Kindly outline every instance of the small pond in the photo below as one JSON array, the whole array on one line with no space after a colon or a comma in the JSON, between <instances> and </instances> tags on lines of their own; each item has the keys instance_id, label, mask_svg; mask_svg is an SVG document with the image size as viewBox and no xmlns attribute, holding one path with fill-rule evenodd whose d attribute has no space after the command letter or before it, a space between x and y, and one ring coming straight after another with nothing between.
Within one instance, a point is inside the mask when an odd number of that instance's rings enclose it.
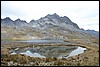
<instances>
[{"instance_id":1,"label":"small pond","mask_svg":"<svg viewBox=\"0 0 100 67\"><path fill-rule=\"evenodd\" d=\"M13 50L8 51L12 54L24 54L28 56L35 57L45 58L48 57L52 57L63 58L61 57L66 58L80 54L84 52L84 50L85 50L87 49L82 47L76 46L41 46L43 47L39 47L25 48L21 49L17 48ZM17 50L16 51L16 49L17 49Z\"/></svg>"}]
</instances>

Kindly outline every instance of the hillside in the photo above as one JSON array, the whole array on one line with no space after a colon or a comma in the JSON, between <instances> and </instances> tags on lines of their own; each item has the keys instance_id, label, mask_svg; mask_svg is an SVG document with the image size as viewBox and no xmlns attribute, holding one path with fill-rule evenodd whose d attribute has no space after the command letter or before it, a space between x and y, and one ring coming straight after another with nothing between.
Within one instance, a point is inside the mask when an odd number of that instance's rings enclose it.
<instances>
[{"instance_id":1,"label":"hillside","mask_svg":"<svg viewBox=\"0 0 100 67\"><path fill-rule=\"evenodd\" d=\"M4 40L11 40L9 39L16 40L20 40L35 39L57 39L61 40L76 39L89 39L94 38L96 37L92 36L85 31L86 30L81 30L77 24L73 22L67 17L66 16L62 17L61 17L55 13L51 15L49 13L48 15L37 20L32 20L29 22L27 22L23 20L18 19L14 21L12 20L8 17L7 17L3 19L1 19L1 39Z\"/></svg>"},{"instance_id":2,"label":"hillside","mask_svg":"<svg viewBox=\"0 0 100 67\"><path fill-rule=\"evenodd\" d=\"M26 22L25 20L16 19L15 21L12 20L8 17L1 19L1 42L2 40L1 47L1 66L98 66L99 64L99 43L98 32L90 30L86 30L79 28L79 27L76 23L72 22L67 16L61 17L55 13L55 14L50 15L49 13L48 15L37 20L32 19L30 22ZM46 40L57 40L63 42L69 42L68 44L58 43L54 43L38 44L38 43L36 44L32 42L33 43L19 42L15 41L18 40L31 40L29 39ZM77 45L78 46L85 48L87 48L86 49L83 53L73 56L66 58L60 58L60 59L55 56L65 56L71 52L73 51L70 49L76 49ZM23 52L24 50L28 50L28 53L30 50L33 54L36 51L37 54L38 52L46 56L48 57L46 58L32 57L22 54L11 54L11 52L15 51L20 53L21 50ZM95 33L96 35L98 37L95 37ZM28 54L30 54L29 52ZM53 54L53 58L52 56Z\"/></svg>"}]
</instances>

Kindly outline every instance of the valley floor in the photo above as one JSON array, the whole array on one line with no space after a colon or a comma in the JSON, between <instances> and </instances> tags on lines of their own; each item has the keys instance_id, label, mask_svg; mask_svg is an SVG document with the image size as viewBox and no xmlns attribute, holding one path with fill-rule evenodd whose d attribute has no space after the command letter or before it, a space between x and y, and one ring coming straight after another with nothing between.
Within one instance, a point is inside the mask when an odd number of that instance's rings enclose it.
<instances>
[{"instance_id":1,"label":"valley floor","mask_svg":"<svg viewBox=\"0 0 100 67\"><path fill-rule=\"evenodd\" d=\"M17 43L13 44L2 44L1 47L1 66L97 66L99 63L99 46L95 43L85 44L87 43L81 43L68 45L58 44L60 45L54 44L44 44L46 45L42 44L43 45L39 44L38 45L36 44L32 44L28 45L30 44L20 43ZM54 45L59 46L73 46L71 45L77 46L81 46L87 48L87 49L84 53L71 57L67 58L63 58L59 59L55 57L41 58L37 58L24 55L18 54L10 55L9 52L10 49L13 49L18 47L19 48L32 47L33 45L36 46L56 46Z\"/></svg>"}]
</instances>

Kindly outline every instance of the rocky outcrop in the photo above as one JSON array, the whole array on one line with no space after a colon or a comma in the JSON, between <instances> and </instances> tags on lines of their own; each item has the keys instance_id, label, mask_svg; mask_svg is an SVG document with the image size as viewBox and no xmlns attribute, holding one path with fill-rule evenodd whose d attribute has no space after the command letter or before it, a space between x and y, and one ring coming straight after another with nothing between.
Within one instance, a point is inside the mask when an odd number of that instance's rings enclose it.
<instances>
[{"instance_id":1,"label":"rocky outcrop","mask_svg":"<svg viewBox=\"0 0 100 67\"><path fill-rule=\"evenodd\" d=\"M44 17L39 18L41 19L35 20L34 19L29 22L29 23L23 20L18 19L14 21L12 20L8 17L7 17L3 19L1 19L1 33L2 37L0 38L14 38L14 39L18 38L25 39L30 38L28 39L32 38L47 39L67 39L82 38L87 38L85 37L89 35L90 37L90 34L86 34L88 33L84 30L80 29L78 25L70 20L69 18L65 16L61 17L55 13L53 14L49 14Z\"/></svg>"},{"instance_id":2,"label":"rocky outcrop","mask_svg":"<svg viewBox=\"0 0 100 67\"><path fill-rule=\"evenodd\" d=\"M99 38L99 32L98 32L94 30L86 30L86 32L93 36L96 36L94 37Z\"/></svg>"},{"instance_id":3,"label":"rocky outcrop","mask_svg":"<svg viewBox=\"0 0 100 67\"><path fill-rule=\"evenodd\" d=\"M48 15L35 21L32 21L29 23L33 25L33 27L38 27L40 25L41 28L47 26L48 25L52 25L59 26L63 27L64 24L64 27L67 27L67 25L71 25L76 28L79 29L78 25L77 24L72 22L69 18L65 16L63 17L61 17L55 13L52 15L48 14Z\"/></svg>"},{"instance_id":4,"label":"rocky outcrop","mask_svg":"<svg viewBox=\"0 0 100 67\"><path fill-rule=\"evenodd\" d=\"M69 18L65 16L63 17L61 17L55 13L51 15L49 14L46 16L37 20L31 20L29 23L23 20L18 19L14 21L12 20L8 17L7 17L3 19L1 19L1 26L5 26L12 27L16 26L19 27L28 26L32 27L39 28L45 27L46 29L46 26L50 25L48 26L54 26L67 27L67 25L70 25L74 27L75 28L79 29L78 25L77 24L72 22Z\"/></svg>"}]
</instances>

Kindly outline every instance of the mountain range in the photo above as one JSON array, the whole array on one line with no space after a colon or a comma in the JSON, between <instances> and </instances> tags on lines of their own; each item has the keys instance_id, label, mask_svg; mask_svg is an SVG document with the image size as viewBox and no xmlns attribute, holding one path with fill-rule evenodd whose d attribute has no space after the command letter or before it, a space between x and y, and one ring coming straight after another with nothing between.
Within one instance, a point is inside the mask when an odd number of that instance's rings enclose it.
<instances>
[{"instance_id":1,"label":"mountain range","mask_svg":"<svg viewBox=\"0 0 100 67\"><path fill-rule=\"evenodd\" d=\"M92 30L86 30L79 28L79 26L75 23L70 20L67 16L61 17L55 13L53 14L49 15L51 14L49 14L44 17L39 18L41 19L35 20L33 19L29 22L24 21L26 20L22 20L18 19L14 21L12 20L8 17L7 17L3 19L1 19L1 38L2 40L7 39L58 39L62 40L73 39L88 39L95 38L99 38L99 32Z\"/></svg>"}]
</instances>

